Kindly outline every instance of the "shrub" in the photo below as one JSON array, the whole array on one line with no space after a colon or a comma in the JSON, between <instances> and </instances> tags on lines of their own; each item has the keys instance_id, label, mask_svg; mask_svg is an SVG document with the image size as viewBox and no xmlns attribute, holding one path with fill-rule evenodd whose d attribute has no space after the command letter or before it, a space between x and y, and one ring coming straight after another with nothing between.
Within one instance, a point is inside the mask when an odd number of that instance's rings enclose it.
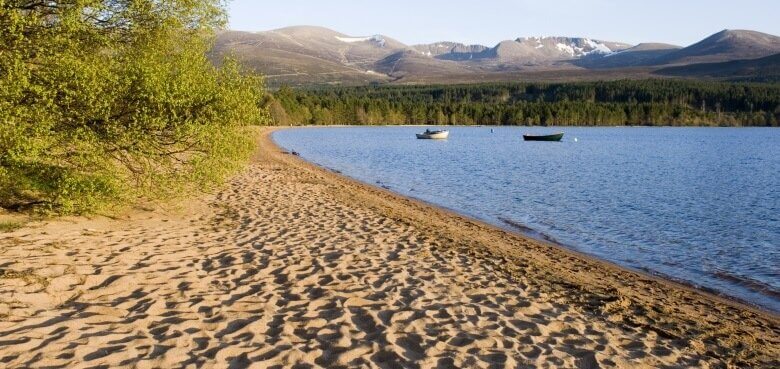
<instances>
[{"instance_id":1,"label":"shrub","mask_svg":"<svg viewBox=\"0 0 780 369\"><path fill-rule=\"evenodd\" d=\"M140 197L161 197L218 183L238 167L251 151L251 135L246 134L247 124L267 124L269 118L259 104L264 95L262 79L241 73L237 63L227 60L216 67L206 57L216 30L224 24L226 16L220 0L74 0L37 2L0 0L0 181L0 206L10 209L36 209L64 213L93 212Z\"/></svg>"}]
</instances>

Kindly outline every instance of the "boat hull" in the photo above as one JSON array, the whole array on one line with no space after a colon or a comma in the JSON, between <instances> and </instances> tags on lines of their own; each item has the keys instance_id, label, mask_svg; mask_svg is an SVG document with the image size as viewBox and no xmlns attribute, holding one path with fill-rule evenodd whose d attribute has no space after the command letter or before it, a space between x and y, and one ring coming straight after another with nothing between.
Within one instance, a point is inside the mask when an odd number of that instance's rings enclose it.
<instances>
[{"instance_id":1,"label":"boat hull","mask_svg":"<svg viewBox=\"0 0 780 369\"><path fill-rule=\"evenodd\" d=\"M447 139L449 135L449 131L444 131L446 132L428 133L424 133L416 134L417 139Z\"/></svg>"},{"instance_id":2,"label":"boat hull","mask_svg":"<svg viewBox=\"0 0 780 369\"><path fill-rule=\"evenodd\" d=\"M564 135L564 133L556 133L558 134L546 135L523 135L524 140L527 141L561 141Z\"/></svg>"}]
</instances>

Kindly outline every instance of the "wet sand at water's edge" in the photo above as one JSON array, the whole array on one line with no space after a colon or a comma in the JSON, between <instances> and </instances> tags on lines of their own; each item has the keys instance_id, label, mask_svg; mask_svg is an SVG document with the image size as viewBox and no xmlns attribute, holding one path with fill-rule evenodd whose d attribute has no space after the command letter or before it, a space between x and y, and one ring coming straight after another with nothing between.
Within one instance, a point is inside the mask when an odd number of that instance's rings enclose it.
<instances>
[{"instance_id":1,"label":"wet sand at water's edge","mask_svg":"<svg viewBox=\"0 0 780 369\"><path fill-rule=\"evenodd\" d=\"M553 246L539 242L330 173L282 151L271 142L268 129L263 131L257 156L225 189L174 210L136 211L119 219L70 219L33 223L28 227L0 235L0 368L184 367L277 368L345 367L402 368L677 368L780 367L780 330L777 317L678 285L636 273Z\"/></svg>"}]
</instances>

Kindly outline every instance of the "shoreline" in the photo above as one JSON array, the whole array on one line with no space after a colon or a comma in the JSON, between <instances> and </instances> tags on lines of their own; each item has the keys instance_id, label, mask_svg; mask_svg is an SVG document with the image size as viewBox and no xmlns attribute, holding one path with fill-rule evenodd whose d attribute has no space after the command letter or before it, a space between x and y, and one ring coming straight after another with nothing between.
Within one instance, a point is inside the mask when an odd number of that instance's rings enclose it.
<instances>
[{"instance_id":1,"label":"shoreline","mask_svg":"<svg viewBox=\"0 0 780 369\"><path fill-rule=\"evenodd\" d=\"M483 227L512 234L531 242L537 242L557 249L562 252L571 254L588 262L593 262L622 271L636 274L642 278L654 279L659 282L668 284L673 288L679 288L693 292L722 303L730 304L739 309L746 309L758 314L764 315L780 322L780 313L738 297L729 295L718 290L701 286L693 282L671 276L645 268L645 269L621 265L547 238L551 237L535 229L524 227L530 231L526 232L518 227L500 219L505 225L498 225L482 219L411 196L404 195L393 191L380 185L373 185L347 175L338 170L317 164L298 157L300 161L324 172L354 183L386 194L399 199L416 202L422 207L428 207L436 210L447 216L456 216L470 222L480 223ZM308 126L272 127L265 135L270 143L280 151L286 151L274 141L272 136L274 132L287 129L332 128L352 128L356 126L344 125L334 125L332 126ZM635 128L723 128L721 127L691 127L657 126L649 127L625 126ZM424 127L427 125L385 125L380 127ZM740 127L744 128L773 128L771 127ZM461 126L455 125L454 127L478 127L476 126ZM605 128L603 127L588 127L584 126L581 128ZM532 128L540 126L516 126Z\"/></svg>"},{"instance_id":2,"label":"shoreline","mask_svg":"<svg viewBox=\"0 0 780 369\"><path fill-rule=\"evenodd\" d=\"M278 128L263 128L259 134L257 152L247 167L218 192L191 199L176 210L137 210L118 218L76 218L33 223L0 238L0 357L6 367L251 367L403 367L426 368L567 367L590 368L719 367L776 368L780 354L780 323L776 316L616 266L594 258L539 241L333 173L293 155L283 153L269 135Z\"/></svg>"},{"instance_id":3,"label":"shoreline","mask_svg":"<svg viewBox=\"0 0 780 369\"><path fill-rule=\"evenodd\" d=\"M780 334L780 314L731 296L718 294L696 286L645 271L632 269L547 240L534 238L517 231L498 226L419 199L402 195L380 186L373 186L334 170L306 160L298 156L288 155L290 160L299 166L319 171L338 180L347 182L354 186L397 202L415 208L421 213L433 212L456 223L475 226L489 232L497 233L502 237L507 236L515 239L521 243L535 244L544 248L549 248L555 252L575 259L577 263L593 264L607 272L614 272L641 284L656 284L664 288L669 288L675 293L689 293L694 295L698 303L723 305L730 309L741 311L763 318L770 322L777 334ZM296 126L292 127L273 127L263 133L262 142L283 153L285 149L277 145L271 136L275 131L294 128L326 128L331 126ZM622 288L624 284L613 280L608 283L613 284L614 288ZM641 298L645 302L654 300L653 296L646 295ZM596 287L588 282L589 287L603 288L603 286ZM670 126L667 128L692 128ZM508 250L497 250L500 254ZM650 128L666 128L664 127L646 127ZM335 127L351 127L344 125ZM695 128L710 128L708 127L691 127ZM598 278L601 283L606 281ZM654 291L664 291L662 288ZM691 299L686 296L684 300Z\"/></svg>"}]
</instances>

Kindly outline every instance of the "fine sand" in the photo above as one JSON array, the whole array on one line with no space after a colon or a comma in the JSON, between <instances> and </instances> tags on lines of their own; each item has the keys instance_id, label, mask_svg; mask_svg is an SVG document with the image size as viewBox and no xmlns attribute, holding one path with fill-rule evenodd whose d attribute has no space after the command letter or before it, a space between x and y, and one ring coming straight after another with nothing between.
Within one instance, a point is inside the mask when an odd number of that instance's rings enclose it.
<instances>
[{"instance_id":1,"label":"fine sand","mask_svg":"<svg viewBox=\"0 0 780 369\"><path fill-rule=\"evenodd\" d=\"M348 367L387 368L678 368L780 367L780 330L777 317L526 238L329 173L273 146L265 129L255 160L220 193L202 197L174 210L136 211L119 219L70 219L33 223L22 229L0 235L0 367L149 368L187 367L274 368Z\"/></svg>"}]
</instances>

